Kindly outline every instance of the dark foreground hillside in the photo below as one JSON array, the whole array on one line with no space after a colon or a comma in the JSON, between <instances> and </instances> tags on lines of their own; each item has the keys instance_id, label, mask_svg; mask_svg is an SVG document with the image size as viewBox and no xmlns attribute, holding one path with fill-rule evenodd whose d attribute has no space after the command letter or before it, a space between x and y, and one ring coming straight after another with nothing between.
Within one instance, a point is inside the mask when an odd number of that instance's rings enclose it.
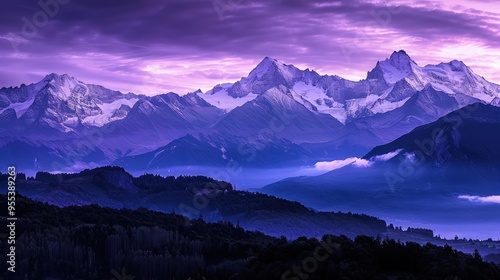
<instances>
[{"instance_id":1,"label":"dark foreground hillside","mask_svg":"<svg viewBox=\"0 0 500 280\"><path fill-rule=\"evenodd\" d=\"M276 237L284 236L292 240L301 236L321 237L325 234L345 235L351 237L361 234L375 236L386 232L386 222L377 218L361 214L330 212L319 212L309 209L302 204L268 195L235 190L233 186L229 183L202 176L193 176L165 177L150 174L134 177L120 167L101 167L72 174L53 174L42 172L37 173L34 179L19 175L16 180L16 188L22 194L36 200L60 206L83 205L95 204L119 209L121 208L136 209L141 207L166 213L175 213L195 219L200 217L209 222L227 221L249 230L257 230ZM8 180L0 176L0 182Z\"/></svg>"},{"instance_id":2,"label":"dark foreground hillside","mask_svg":"<svg viewBox=\"0 0 500 280\"><path fill-rule=\"evenodd\" d=\"M18 219L16 230L16 273L6 272L6 254L0 254L1 276L5 279L186 279L318 279L500 279L500 267L491 263L483 262L480 254L468 255L457 251L448 246L440 247L429 244L422 246L415 243L402 244L393 240L383 240L365 236L359 236L353 240L343 236L325 235L322 240L302 238L293 241L267 236L258 232L246 231L227 222L207 223L201 220L186 220L183 216L156 212L144 209L132 210L120 210L93 205L85 206L73 206L62 208L41 203L18 195L16 206ZM7 252L8 245L5 239L0 239L1 252ZM6 196L1 195L0 205L7 205ZM4 220L7 214L4 206L0 213Z\"/></svg>"}]
</instances>

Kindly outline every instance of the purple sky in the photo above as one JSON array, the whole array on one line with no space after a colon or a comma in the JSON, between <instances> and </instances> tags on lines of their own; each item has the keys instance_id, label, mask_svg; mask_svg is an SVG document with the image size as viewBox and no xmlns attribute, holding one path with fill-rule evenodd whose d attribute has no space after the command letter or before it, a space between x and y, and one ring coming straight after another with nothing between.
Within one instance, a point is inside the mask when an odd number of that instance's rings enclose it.
<instances>
[{"instance_id":1,"label":"purple sky","mask_svg":"<svg viewBox=\"0 0 500 280\"><path fill-rule=\"evenodd\" d=\"M404 49L420 65L433 64L458 59L463 61L476 72L492 82L500 83L500 5L497 0L414 1L410 0L383 1L365 0L333 1L311 0L99 0L40 0L44 3L57 3L57 9L47 12L34 0L17 0L0 2L0 86L12 86L37 81L50 72L67 73L86 83L94 83L122 91L151 94L174 91L182 94L199 88L206 90L219 83L233 82L246 75L266 56L303 68L313 69L322 74L334 74L356 80L365 77L367 71L373 68L377 60L383 60L395 50Z\"/></svg>"}]
</instances>

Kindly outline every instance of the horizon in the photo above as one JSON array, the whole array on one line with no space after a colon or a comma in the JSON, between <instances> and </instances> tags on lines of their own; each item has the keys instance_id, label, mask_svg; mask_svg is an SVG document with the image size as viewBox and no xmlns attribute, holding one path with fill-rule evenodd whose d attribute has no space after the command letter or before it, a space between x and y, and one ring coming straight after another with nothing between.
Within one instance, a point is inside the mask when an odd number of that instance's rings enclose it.
<instances>
[{"instance_id":1,"label":"horizon","mask_svg":"<svg viewBox=\"0 0 500 280\"><path fill-rule=\"evenodd\" d=\"M365 78L367 72L394 50L404 49L420 66L459 59L488 81L499 83L496 77L500 76L500 66L490 62L500 60L500 13L496 12L498 4L484 0L463 0L446 3L431 0L423 2L403 0L389 2L367 0L345 1L288 1L266 2L257 0L250 2L239 0L225 2L220 0L208 1L144 1L139 4L133 1L98 1L52 0L40 1L41 5L25 0L1 4L4 22L0 28L0 53L5 66L0 75L0 85L7 87L33 82L49 73L63 73L119 91L150 95L165 92L187 93L200 89L205 91L218 84L236 81L246 76L266 55L301 69L309 68L323 74L336 75L354 81Z\"/></svg>"},{"instance_id":2,"label":"horizon","mask_svg":"<svg viewBox=\"0 0 500 280\"><path fill-rule=\"evenodd\" d=\"M292 66L302 71L304 71L308 69L317 73L322 76L338 76L346 80L355 82L367 79L366 78L366 73L365 76L355 80L333 73L325 73L319 72L314 69L297 67L296 65L287 63L270 56L266 56L243 76L236 80L216 83L205 89L199 87L191 91L185 92L178 92L165 90L156 92L149 92L145 93L126 90L125 91L113 88L110 88L92 81L83 81L77 76L67 73L61 73L51 72L41 76L38 80L24 82L20 84L7 86L5 85L0 85L0 88L18 87L22 84L27 84L25 85L34 84L40 82L46 77L53 74L60 76L66 75L79 81L85 84L89 84L100 85L111 90L117 90L124 94L130 93L139 95L154 96L172 92L181 96L201 90L204 94L218 85L228 83L232 84L249 75L251 71L257 68L259 64L263 62L267 58L275 61L280 64ZM378 60L375 64L390 58L393 54L401 52L405 54L419 66L423 67L431 65L436 65L440 63L450 63L453 61L458 61L464 63L468 67L476 74L484 78L490 83L499 84L494 81L489 80L480 73L478 73L465 62L459 59L454 59L446 62L446 61L437 62L423 65L414 60L412 56L402 49L400 50L394 50L386 59ZM365 73L372 70L375 66L365 71Z\"/></svg>"}]
</instances>

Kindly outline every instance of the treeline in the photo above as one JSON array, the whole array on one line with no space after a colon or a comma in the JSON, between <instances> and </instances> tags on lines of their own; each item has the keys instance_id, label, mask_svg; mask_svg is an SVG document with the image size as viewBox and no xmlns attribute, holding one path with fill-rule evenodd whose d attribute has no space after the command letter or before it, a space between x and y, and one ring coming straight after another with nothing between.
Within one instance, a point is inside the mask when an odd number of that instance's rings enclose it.
<instances>
[{"instance_id":1,"label":"treeline","mask_svg":"<svg viewBox=\"0 0 500 280\"><path fill-rule=\"evenodd\" d=\"M315 239L300 238L294 241L279 244L275 242L264 249L257 258L251 261L238 279L246 280L257 279L287 279L291 280L304 279L312 280L341 279L359 280L368 279L389 279L406 280L429 279L461 280L488 279L500 279L500 266L492 263L484 262L477 251L472 255L460 252L447 245L441 247L428 243L423 246L413 242L400 243L392 239L375 238L367 236L358 236L353 240L343 236L325 235L321 240Z\"/></svg>"},{"instance_id":2,"label":"treeline","mask_svg":"<svg viewBox=\"0 0 500 280\"><path fill-rule=\"evenodd\" d=\"M222 181L218 181L208 177L202 176L180 176L176 177L172 176L163 177L159 175L149 174L145 174L133 179L133 181L138 188L145 190L154 191L161 192L159 191L190 190L209 190L230 191L234 190L232 184Z\"/></svg>"},{"instance_id":3,"label":"treeline","mask_svg":"<svg viewBox=\"0 0 500 280\"><path fill-rule=\"evenodd\" d=\"M290 242L285 238L274 238L258 232L244 230L227 222L207 223L200 219L190 220L180 215L163 213L142 209L135 210L106 208L95 205L59 208L17 195L17 212L16 273L6 272L6 254L0 254L0 266L4 279L121 279L132 279L188 279L297 279L500 279L500 266L484 262L479 254L469 255L457 251L448 246L440 247L429 244L422 246L415 243L402 243L387 239L359 236L353 240L345 236L325 235L321 240L302 237ZM0 250L6 252L8 245L5 239L0 239ZM0 205L6 205L6 196L1 195ZM3 207L0 212L4 218L7 214Z\"/></svg>"},{"instance_id":4,"label":"treeline","mask_svg":"<svg viewBox=\"0 0 500 280\"><path fill-rule=\"evenodd\" d=\"M8 180L9 175L6 173L1 173L0 171L0 182L7 182ZM16 176L17 179L22 180L26 180L26 175L23 173L17 173Z\"/></svg>"},{"instance_id":5,"label":"treeline","mask_svg":"<svg viewBox=\"0 0 500 280\"><path fill-rule=\"evenodd\" d=\"M242 271L248 260L276 239L257 232L246 231L227 222L207 223L200 219L190 220L180 215L160 213L144 209L135 210L106 208L95 205L83 206L74 206L62 208L34 201L19 195L17 197L16 258L16 274L7 271L6 254L0 254L0 267L3 279L43 279L47 278L72 279L109 279L114 277L113 272L122 274L122 268L136 279L185 279L199 275L203 275L212 279L227 279L230 275ZM0 239L0 250L6 253L9 246L6 239ZM0 205L7 205L6 195L1 195ZM6 210L1 209L2 218L7 216Z\"/></svg>"},{"instance_id":6,"label":"treeline","mask_svg":"<svg viewBox=\"0 0 500 280\"><path fill-rule=\"evenodd\" d=\"M434 237L434 233L432 230L424 228L415 228L409 227L405 230L404 231L402 227L394 227L393 223L389 224L387 228L391 230L395 230L402 231L409 233L419 234L420 235L430 237Z\"/></svg>"},{"instance_id":7,"label":"treeline","mask_svg":"<svg viewBox=\"0 0 500 280\"><path fill-rule=\"evenodd\" d=\"M408 227L406 231L406 232L411 233L413 233L429 237L434 237L434 232L432 230L423 228L414 228Z\"/></svg>"},{"instance_id":8,"label":"treeline","mask_svg":"<svg viewBox=\"0 0 500 280\"><path fill-rule=\"evenodd\" d=\"M123 167L111 166L105 166L92 169L86 169L77 173L66 173L52 174L48 172L37 172L34 178L29 179L45 183L58 183L77 178L90 177L90 181L103 187L108 187L117 184L117 180L125 178L116 178L119 177L128 177L134 185L140 189L148 191L176 191L189 189L190 190L197 188L224 190L233 190L233 186L229 182L220 181L204 176L180 176L176 177L172 176L163 177L159 175L151 174L145 174L135 178L126 172ZM25 176L18 179L26 179Z\"/></svg>"},{"instance_id":9,"label":"treeline","mask_svg":"<svg viewBox=\"0 0 500 280\"><path fill-rule=\"evenodd\" d=\"M17 188L21 193L38 200L61 206L95 204L117 208L125 207L132 209L142 207L167 213L176 213L194 219L202 218L206 221L215 222L222 220L241 225L245 229L261 231L276 237L283 235L291 240L301 236L321 237L326 234L341 234L352 237L362 234L375 236L386 231L386 224L383 220L362 214L325 212L316 212L299 203L264 194L241 191L236 191L230 183L203 176L192 176L166 177L150 174L134 177L120 167L107 166L74 173L51 174L46 172L38 172L35 177L28 180L17 179Z\"/></svg>"},{"instance_id":10,"label":"treeline","mask_svg":"<svg viewBox=\"0 0 500 280\"><path fill-rule=\"evenodd\" d=\"M221 217L228 217L231 222L235 223L240 222L241 226L245 228L259 230L271 235L276 236L284 235L291 240L301 236L311 236L320 237L328 233L335 234L342 234L353 237L362 233L375 236L386 231L386 222L377 218L363 214L335 212L317 212L312 210L297 202L290 201L265 194L257 193L251 193L243 191L235 191L222 194L212 199L207 209L211 211L218 211Z\"/></svg>"}]
</instances>

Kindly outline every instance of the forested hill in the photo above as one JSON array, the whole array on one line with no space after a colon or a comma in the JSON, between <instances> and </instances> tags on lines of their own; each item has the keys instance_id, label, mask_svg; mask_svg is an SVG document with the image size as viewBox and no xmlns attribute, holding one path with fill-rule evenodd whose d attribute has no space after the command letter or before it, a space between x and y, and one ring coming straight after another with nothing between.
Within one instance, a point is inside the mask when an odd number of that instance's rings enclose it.
<instances>
[{"instance_id":1,"label":"forested hill","mask_svg":"<svg viewBox=\"0 0 500 280\"><path fill-rule=\"evenodd\" d=\"M202 218L207 222L228 221L250 230L257 230L276 237L284 236L293 239L301 236L320 237L326 234L342 234L352 237L362 234L374 236L386 232L386 225L385 221L362 214L323 212L314 211L298 203L263 194L234 190L233 186L229 183L202 176L194 176L164 177L150 174L134 177L120 167L103 167L72 174L52 174L39 171L33 179L20 174L17 179L17 189L20 193L36 200L59 206L82 205L95 204L119 209L123 208L134 209L141 207L166 213L176 213L193 218Z\"/></svg>"},{"instance_id":2,"label":"forested hill","mask_svg":"<svg viewBox=\"0 0 500 280\"><path fill-rule=\"evenodd\" d=\"M219 280L232 279L302 279L363 279L500 279L500 266L484 262L479 254L469 255L459 252L448 246L440 247L429 244L422 246L412 242L404 244L393 240L359 236L353 240L343 236L324 235L321 240L303 237L293 241L268 236L258 232L245 230L228 222L207 223L200 219L190 220L180 215L157 212L141 208L136 210L106 208L95 205L59 207L35 201L18 194L16 200L16 211L18 219L16 226L16 273L6 272L6 254L0 254L0 276L4 279L137 279L215 279ZM6 253L9 246L6 239L0 239L0 250ZM7 205L7 199L5 195L0 195L0 205ZM4 206L0 211L3 220L7 215L7 210Z\"/></svg>"},{"instance_id":3,"label":"forested hill","mask_svg":"<svg viewBox=\"0 0 500 280\"><path fill-rule=\"evenodd\" d=\"M17 194L16 201L16 215L18 219L16 226L16 273L7 272L6 254L0 254L0 267L3 279L84 279L109 279L114 276L113 272L122 273L122 269L126 268L126 273L141 279L186 279L189 275L196 276L198 272L210 276L214 279L227 279L233 273L241 271L246 264L248 259L258 253L271 242L277 242L278 239L256 232L246 231L227 222L207 223L200 219L190 220L180 215L163 213L142 209L133 210L102 207L96 205L59 207L35 201ZM0 239L1 252L8 252L9 245L5 239ZM7 205L6 196L0 195L0 205ZM0 212L4 220L7 215L6 207L2 207Z\"/></svg>"}]
</instances>

